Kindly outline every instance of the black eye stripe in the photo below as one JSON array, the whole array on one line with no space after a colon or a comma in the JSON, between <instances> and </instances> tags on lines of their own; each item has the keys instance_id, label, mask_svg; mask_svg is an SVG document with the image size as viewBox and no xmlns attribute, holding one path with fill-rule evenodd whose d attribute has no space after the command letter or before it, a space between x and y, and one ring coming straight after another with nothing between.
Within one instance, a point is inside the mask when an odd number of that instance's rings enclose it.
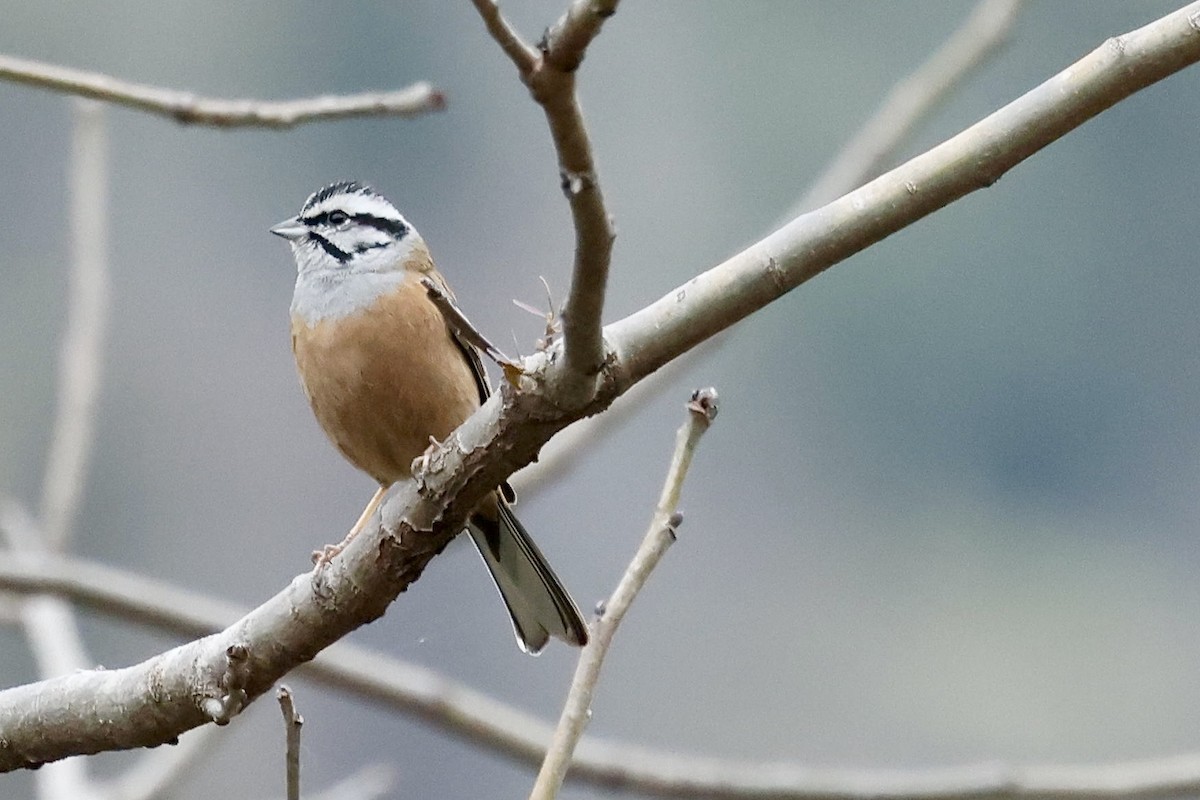
<instances>
[{"instance_id":1,"label":"black eye stripe","mask_svg":"<svg viewBox=\"0 0 1200 800\"><path fill-rule=\"evenodd\" d=\"M402 222L365 213L350 215L350 219L360 224L371 227L389 234L398 239L404 238L408 231L408 227ZM304 223L310 227L320 226L328 224L333 225L339 224L330 218L335 212L326 211L321 213L302 218Z\"/></svg>"}]
</instances>

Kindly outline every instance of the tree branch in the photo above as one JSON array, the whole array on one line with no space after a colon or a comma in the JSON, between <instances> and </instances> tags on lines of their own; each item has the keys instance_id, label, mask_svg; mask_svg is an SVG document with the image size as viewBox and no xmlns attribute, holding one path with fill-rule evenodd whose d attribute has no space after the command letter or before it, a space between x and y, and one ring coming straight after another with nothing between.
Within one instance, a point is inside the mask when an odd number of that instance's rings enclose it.
<instances>
[{"instance_id":1,"label":"tree branch","mask_svg":"<svg viewBox=\"0 0 1200 800\"><path fill-rule=\"evenodd\" d=\"M558 158L561 186L571 209L576 241L572 281L563 315L564 358L567 368L558 375L550 391L565 394L569 402L580 402L594 394L596 378L606 360L600 324L615 234L600 189L589 138L575 94L575 75L589 43L596 37L604 21L614 14L619 0L575 0L539 44L537 51L527 45L503 18L494 0L472 0L494 39L514 63L536 102L543 107Z\"/></svg>"},{"instance_id":2,"label":"tree branch","mask_svg":"<svg viewBox=\"0 0 1200 800\"><path fill-rule=\"evenodd\" d=\"M798 201L773 227L777 227L803 213L859 187L879 171L912 130L959 85L1006 42L1025 0L980 0L965 21L943 43L925 63L896 83L870 119L858 130ZM512 483L522 493L547 479L561 480L580 459L580 452L622 426L633 410L642 406L639 398L651 397L671 381L666 371L685 369L689 359L677 359L622 397L606 413L586 419L559 434L543 449L538 461L513 478ZM707 340L706 347L720 346L721 336Z\"/></svg>"},{"instance_id":3,"label":"tree branch","mask_svg":"<svg viewBox=\"0 0 1200 800\"><path fill-rule=\"evenodd\" d=\"M568 773L571 780L663 797L686 797L728 799L759 798L810 800L1094 800L1105 798L1150 798L1200 793L1200 754L1102 765L1057 766L982 764L930 770L819 769L788 762L751 762L687 755L590 737L582 740ZM297 671L297 676L332 689L347 691L374 704L415 715L480 746L536 768L542 762L552 731L550 724L424 668L340 642ZM187 636L202 636L240 615L233 606L129 573L84 562L48 560L34 564L0 563L0 588L23 593L54 593L92 608ZM130 773L115 783L121 787L144 786L144 780ZM201 730L184 737L171 753L188 746Z\"/></svg>"},{"instance_id":4,"label":"tree branch","mask_svg":"<svg viewBox=\"0 0 1200 800\"><path fill-rule=\"evenodd\" d=\"M1125 36L1115 38L1061 74L951 140L838 201L793 222L742 253L605 331L615 348L614 360L601 371L597 396L574 406L551 401L536 387L556 381L564 367L559 348L530 357L517 387L507 383L446 441L432 471L396 486L384 508L382 529L365 531L323 570L296 577L287 588L224 631L125 669L80 673L0 692L0 771L39 764L74 754L161 744L208 720L201 709L212 697L221 697L227 648L237 645L246 648L248 675L244 688L248 701L263 693L275 680L351 630L378 617L397 594L419 577L428 562L460 531L469 512L510 473L533 460L542 444L572 421L604 409L619 394L668 361L841 260L973 190L990 185L1012 166L1124 97L1200 59L1200 1Z\"/></svg>"},{"instance_id":5,"label":"tree branch","mask_svg":"<svg viewBox=\"0 0 1200 800\"><path fill-rule=\"evenodd\" d=\"M580 654L576 671L552 741L538 774L531 796L532 800L554 800L567 774L573 754L591 717L592 701L603 663L617 629L636 596L676 537L676 530L683 519L677 510L682 487L699 441L717 415L717 393L711 388L696 391L687 405L687 418L678 431L675 447L663 489L649 528L633 559L593 628L593 638Z\"/></svg>"},{"instance_id":6,"label":"tree branch","mask_svg":"<svg viewBox=\"0 0 1200 800\"><path fill-rule=\"evenodd\" d=\"M247 127L288 128L311 122L366 116L414 116L443 109L446 101L442 93L423 82L395 91L322 96L285 101L208 98L191 93L129 82L101 74L4 55L0 55L0 79L22 84L112 103L142 111L172 118L179 123L217 127Z\"/></svg>"},{"instance_id":7,"label":"tree branch","mask_svg":"<svg viewBox=\"0 0 1200 800\"><path fill-rule=\"evenodd\" d=\"M1126 97L1200 60L1200 3L1193 3L1133 32L1112 38L1070 67L958 135L840 199L795 220L720 265L696 277L645 308L605 328L605 338L617 353L622 385L636 381L839 262L971 192L990 186L1014 166Z\"/></svg>"},{"instance_id":8,"label":"tree branch","mask_svg":"<svg viewBox=\"0 0 1200 800\"><path fill-rule=\"evenodd\" d=\"M286 686L280 686L277 690L276 695L284 718L285 730L285 752L286 796L287 800L300 800L300 756L301 734L304 720L295 707L292 691Z\"/></svg>"},{"instance_id":9,"label":"tree branch","mask_svg":"<svg viewBox=\"0 0 1200 800\"><path fill-rule=\"evenodd\" d=\"M84 486L93 439L95 411L100 389L110 291L107 258L107 138L103 107L90 101L75 100L70 180L71 269L68 283L67 322L59 362L57 407L43 482L41 527L45 548L62 553L73 528Z\"/></svg>"},{"instance_id":10,"label":"tree branch","mask_svg":"<svg viewBox=\"0 0 1200 800\"><path fill-rule=\"evenodd\" d=\"M952 89L996 51L1008 37L1025 0L980 0L967 18L924 63L893 86L873 115L846 144L797 205L784 218L789 219L833 200L860 185L879 172L884 162L918 122L949 96Z\"/></svg>"}]
</instances>

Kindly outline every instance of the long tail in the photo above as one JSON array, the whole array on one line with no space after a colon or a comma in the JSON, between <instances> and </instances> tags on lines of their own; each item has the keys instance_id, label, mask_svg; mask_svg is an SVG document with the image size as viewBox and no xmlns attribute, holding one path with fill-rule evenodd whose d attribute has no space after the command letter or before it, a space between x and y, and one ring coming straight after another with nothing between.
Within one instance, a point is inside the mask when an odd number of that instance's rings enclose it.
<instances>
[{"instance_id":1,"label":"long tail","mask_svg":"<svg viewBox=\"0 0 1200 800\"><path fill-rule=\"evenodd\" d=\"M588 641L587 627L574 601L553 572L543 556L504 500L498 499L496 517L477 512L470 520L469 531L489 570L510 615L518 643L522 650L533 655L539 653L551 636L580 647Z\"/></svg>"}]
</instances>

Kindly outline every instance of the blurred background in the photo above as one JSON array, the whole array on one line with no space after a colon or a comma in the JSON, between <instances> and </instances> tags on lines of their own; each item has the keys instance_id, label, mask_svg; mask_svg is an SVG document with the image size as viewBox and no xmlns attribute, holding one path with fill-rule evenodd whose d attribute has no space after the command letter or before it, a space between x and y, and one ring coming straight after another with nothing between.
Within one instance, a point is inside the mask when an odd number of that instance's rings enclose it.
<instances>
[{"instance_id":1,"label":"blurred background","mask_svg":"<svg viewBox=\"0 0 1200 800\"><path fill-rule=\"evenodd\" d=\"M688 391L715 384L724 402L685 489L682 533L621 628L594 703L591 733L682 752L828 765L903 769L981 761L1102 762L1200 750L1200 605L1198 368L1200 72L1194 68L1134 96L977 193L823 274L690 359L607 438L581 451L571 470L524 493L520 515L585 610L612 590L649 521ZM0 1L0 51L207 95L277 99L432 82L448 94L448 110L417 119L328 122L282 132L190 128L125 110L109 113L113 306L96 448L75 552L249 606L270 597L353 522L374 488L325 442L294 376L287 315L294 274L290 253L266 228L297 211L308 193L336 178L363 179L394 200L425 237L471 319L506 349L530 350L542 324L509 301L543 304L539 275L565 294L574 242L544 119L468 3L72 3L69 13L53 4ZM769 232L892 86L960 24L971 3L626 2L589 51L578 86L618 236L606 320L619 319ZM67 97L0 83L0 488L36 510L53 411L67 272L66 169L72 115ZM575 654L555 645L536 661L521 654L479 558L460 540L378 621L350 640L414 661L550 720L558 715ZM398 797L523 796L533 773L408 719L291 679L304 718L304 782L315 790L372 761L394 766ZM1031 88L1103 42L1180 6L1181 2L1029 2L1006 49L968 80L904 145L900 159L922 152ZM235 720L176 797L281 796L283 738L276 703L264 699ZM138 662L176 641L90 613L83 621L95 661L113 667ZM0 682L9 687L37 677L19 630L0 628ZM507 16L530 39L560 16L564 0L509 0ZM29 775L0 776L0 796L29 797ZM124 753L92 759L98 774L113 774L131 761ZM569 783L564 798L607 797L598 789Z\"/></svg>"}]
</instances>

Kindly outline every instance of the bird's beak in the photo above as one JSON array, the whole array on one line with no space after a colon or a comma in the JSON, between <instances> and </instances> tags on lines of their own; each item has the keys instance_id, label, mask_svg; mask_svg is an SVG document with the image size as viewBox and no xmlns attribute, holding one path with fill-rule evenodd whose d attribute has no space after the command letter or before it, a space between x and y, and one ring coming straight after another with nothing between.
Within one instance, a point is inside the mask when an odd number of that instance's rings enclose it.
<instances>
[{"instance_id":1,"label":"bird's beak","mask_svg":"<svg viewBox=\"0 0 1200 800\"><path fill-rule=\"evenodd\" d=\"M271 233L291 241L295 241L303 236L307 233L307 227L300 221L299 217L292 217L270 228Z\"/></svg>"}]
</instances>

